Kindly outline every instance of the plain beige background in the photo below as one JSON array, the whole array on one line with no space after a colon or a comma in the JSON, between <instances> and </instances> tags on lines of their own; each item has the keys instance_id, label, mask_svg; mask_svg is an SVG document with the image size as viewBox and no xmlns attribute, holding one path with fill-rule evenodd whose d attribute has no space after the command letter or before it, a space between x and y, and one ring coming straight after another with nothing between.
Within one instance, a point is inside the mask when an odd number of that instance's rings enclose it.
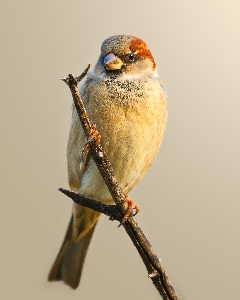
<instances>
[{"instance_id":1,"label":"plain beige background","mask_svg":"<svg viewBox=\"0 0 240 300\"><path fill-rule=\"evenodd\" d=\"M156 1L112 1L108 0L96 1L24 0L20 1L0 0L1 42L1 116L1 214L0 299L120 299L160 299L137 253L123 229L117 229L117 222L110 222L103 216L96 231L88 253L80 287L74 291L60 283L50 284L46 281L47 274L62 241L71 214L71 201L57 191L59 187L67 188L66 148L71 114L71 97L67 86L58 79L72 71L75 75L80 74L89 62L95 63L98 57L101 43L104 39L114 34L131 34L144 39L148 44L156 60L159 73L169 98L169 123L161 150L152 168L144 179L130 195L142 209L137 219L154 247L181 299L189 300L216 299L240 299L240 244L239 239L240 217L239 157L240 149L239 134L240 96L240 40L239 1L208 0Z\"/></svg>"}]
</instances>

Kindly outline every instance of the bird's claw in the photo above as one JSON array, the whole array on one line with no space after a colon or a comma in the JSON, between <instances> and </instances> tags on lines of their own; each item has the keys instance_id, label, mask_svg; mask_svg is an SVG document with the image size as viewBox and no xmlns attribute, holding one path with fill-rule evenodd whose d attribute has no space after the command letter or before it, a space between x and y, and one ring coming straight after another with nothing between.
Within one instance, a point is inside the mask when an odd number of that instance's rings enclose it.
<instances>
[{"instance_id":1,"label":"bird's claw","mask_svg":"<svg viewBox=\"0 0 240 300\"><path fill-rule=\"evenodd\" d=\"M96 128L96 124L94 125L90 128L90 133L86 143L85 144L82 151L82 154L88 153L90 149L90 142L94 140L96 144L96 145L100 144L101 136L99 134L98 130Z\"/></svg>"},{"instance_id":2,"label":"bird's claw","mask_svg":"<svg viewBox=\"0 0 240 300\"><path fill-rule=\"evenodd\" d=\"M134 200L130 199L127 195L125 195L125 199L124 202L127 203L128 207L128 208L123 218L118 227L120 227L122 225L128 220L129 216L135 216L140 210L140 206L136 205L133 201ZM132 211L135 210L135 212Z\"/></svg>"}]
</instances>

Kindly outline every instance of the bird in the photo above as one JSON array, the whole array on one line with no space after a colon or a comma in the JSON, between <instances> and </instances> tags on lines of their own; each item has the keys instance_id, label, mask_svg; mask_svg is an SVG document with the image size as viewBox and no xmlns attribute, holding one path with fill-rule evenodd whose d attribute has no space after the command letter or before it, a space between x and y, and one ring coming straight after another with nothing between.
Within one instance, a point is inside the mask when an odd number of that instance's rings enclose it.
<instances>
[{"instance_id":1,"label":"bird","mask_svg":"<svg viewBox=\"0 0 240 300\"><path fill-rule=\"evenodd\" d=\"M142 39L129 35L115 35L104 40L101 46L101 52L96 65L79 88L80 94L91 123L95 125L101 137L101 143L113 168L116 177L123 192L127 195L139 182L149 169L155 159L161 145L167 124L168 110L166 93L160 81L155 61L152 54L147 45ZM87 250L101 213L73 203L71 218L61 247L48 275L48 281L62 281L73 289L78 287ZM87 141L77 113L73 106L72 118L67 149L68 175L69 187L73 191L106 204L114 204L112 197L97 168L92 158L87 156L82 150Z\"/></svg>"}]
</instances>

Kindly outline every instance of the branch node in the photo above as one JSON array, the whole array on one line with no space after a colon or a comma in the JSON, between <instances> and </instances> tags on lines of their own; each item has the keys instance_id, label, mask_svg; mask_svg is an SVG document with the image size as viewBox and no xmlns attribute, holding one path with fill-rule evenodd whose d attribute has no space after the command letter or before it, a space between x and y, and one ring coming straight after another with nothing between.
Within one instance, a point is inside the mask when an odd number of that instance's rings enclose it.
<instances>
[{"instance_id":1,"label":"branch node","mask_svg":"<svg viewBox=\"0 0 240 300\"><path fill-rule=\"evenodd\" d=\"M156 278L161 276L159 274L155 269L152 273L148 274L148 277L151 278Z\"/></svg>"},{"instance_id":2,"label":"branch node","mask_svg":"<svg viewBox=\"0 0 240 300\"><path fill-rule=\"evenodd\" d=\"M102 151L98 151L98 155L101 159L103 156L103 152Z\"/></svg>"}]
</instances>

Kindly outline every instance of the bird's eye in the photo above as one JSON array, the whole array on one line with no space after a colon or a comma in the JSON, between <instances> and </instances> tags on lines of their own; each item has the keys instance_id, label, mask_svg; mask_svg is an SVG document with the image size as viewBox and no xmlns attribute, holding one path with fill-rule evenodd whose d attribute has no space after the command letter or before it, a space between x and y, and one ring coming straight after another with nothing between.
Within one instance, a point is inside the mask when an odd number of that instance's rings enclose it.
<instances>
[{"instance_id":1,"label":"bird's eye","mask_svg":"<svg viewBox=\"0 0 240 300\"><path fill-rule=\"evenodd\" d=\"M134 57L134 53L132 53L129 55L129 59L133 59Z\"/></svg>"}]
</instances>

